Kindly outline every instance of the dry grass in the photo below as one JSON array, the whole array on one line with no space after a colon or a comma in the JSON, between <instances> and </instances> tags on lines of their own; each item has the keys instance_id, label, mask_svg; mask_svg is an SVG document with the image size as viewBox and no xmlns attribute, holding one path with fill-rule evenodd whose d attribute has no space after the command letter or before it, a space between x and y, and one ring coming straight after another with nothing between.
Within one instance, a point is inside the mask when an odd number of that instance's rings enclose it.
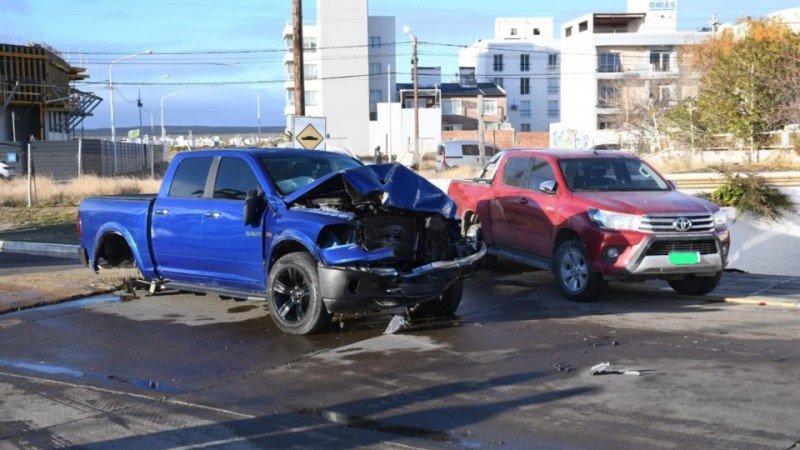
<instances>
[{"instance_id":1,"label":"dry grass","mask_svg":"<svg viewBox=\"0 0 800 450\"><path fill-rule=\"evenodd\" d=\"M33 202L38 206L57 206L76 205L84 198L91 195L133 194L146 193L156 193L160 186L161 180L157 179L121 177L107 178L92 176L84 176L68 182L57 182L45 177L36 177L33 186ZM27 206L28 181L24 176L11 180L0 180L0 206L9 207Z\"/></svg>"}]
</instances>

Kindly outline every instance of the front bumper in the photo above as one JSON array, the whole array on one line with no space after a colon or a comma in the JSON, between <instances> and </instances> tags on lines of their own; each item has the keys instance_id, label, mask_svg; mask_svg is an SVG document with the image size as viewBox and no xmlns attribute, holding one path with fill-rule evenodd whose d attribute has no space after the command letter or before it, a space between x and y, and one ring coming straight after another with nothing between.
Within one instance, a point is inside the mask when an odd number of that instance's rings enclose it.
<instances>
[{"instance_id":1,"label":"front bumper","mask_svg":"<svg viewBox=\"0 0 800 450\"><path fill-rule=\"evenodd\" d=\"M724 240L717 233L704 233L689 235L654 235L647 238L634 247L634 252L620 272L605 270L604 279L622 279L631 280L653 278L680 278L688 274L693 274L697 276L713 276L722 271L726 267L730 241L727 234L723 234ZM668 244L677 240L689 248L685 252L697 253L697 262L693 264L672 264L667 250L655 251L656 246Z\"/></svg>"},{"instance_id":2,"label":"front bumper","mask_svg":"<svg viewBox=\"0 0 800 450\"><path fill-rule=\"evenodd\" d=\"M435 262L418 267L409 272L401 273L391 268L376 268L360 269L356 268L318 265L318 273L322 298L329 313L355 312L379 310L402 306L409 306L438 297L456 281L467 277L473 273L486 253L486 245L481 243L481 248L473 254L455 260Z\"/></svg>"}]
</instances>

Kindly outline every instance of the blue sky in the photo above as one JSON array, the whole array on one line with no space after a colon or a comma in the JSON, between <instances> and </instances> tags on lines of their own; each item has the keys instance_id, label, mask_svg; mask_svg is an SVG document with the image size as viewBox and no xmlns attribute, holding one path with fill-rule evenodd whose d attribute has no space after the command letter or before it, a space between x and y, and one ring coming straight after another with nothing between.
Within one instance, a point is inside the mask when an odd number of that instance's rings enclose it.
<instances>
[{"instance_id":1,"label":"blue sky","mask_svg":"<svg viewBox=\"0 0 800 450\"><path fill-rule=\"evenodd\" d=\"M123 61L113 66L113 80L119 94L115 96L116 127L138 126L139 118L136 97L141 92L145 128L149 127L151 110L158 130L160 99L165 95L179 91L184 92L165 99L165 123L172 125L224 125L257 126L256 96L261 96L261 125L283 125L283 27L291 22L291 0L238 0L234 2L210 0L0 0L3 12L0 16L0 42L16 44L43 42L57 49L75 65L89 67L89 84L80 85L79 89L95 92L105 99L108 95L107 82L110 62L151 48L154 53ZM458 48L423 44L424 42L463 45L494 36L494 17L553 16L556 29L563 22L590 12L625 12L627 0L495 1L478 0L442 1L420 0L369 0L370 15L396 16L398 82L410 82L410 46L402 31L403 25L409 25L420 40L420 65L441 66L444 80L457 71ZM798 6L797 0L678 0L678 29L690 32L706 25L715 9L721 22L733 22L746 15L759 17L780 9ZM105 100L83 124L87 129L110 126L109 104ZM316 1L303 0L305 20L314 21ZM170 78L154 79L168 73Z\"/></svg>"}]
</instances>

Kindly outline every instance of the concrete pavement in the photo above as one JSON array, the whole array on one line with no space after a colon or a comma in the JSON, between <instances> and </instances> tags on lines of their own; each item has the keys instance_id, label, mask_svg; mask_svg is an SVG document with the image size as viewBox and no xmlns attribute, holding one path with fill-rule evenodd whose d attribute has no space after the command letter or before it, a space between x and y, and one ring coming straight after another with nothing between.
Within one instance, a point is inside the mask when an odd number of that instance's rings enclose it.
<instances>
[{"instance_id":1,"label":"concrete pavement","mask_svg":"<svg viewBox=\"0 0 800 450\"><path fill-rule=\"evenodd\" d=\"M18 273L10 275L0 275L0 314L21 309L64 301L113 291L121 288L127 279L139 275L136 269L110 270L95 274L84 267L64 266L64 268L54 267L51 271L40 273ZM742 273L733 271L724 273L718 289L704 297L713 301L790 308L800 307L800 277ZM77 245L0 241L0 259L5 254L21 253L77 259ZM664 281L654 280L641 283L611 283L609 292L678 296ZM543 271L499 275L504 278L538 284L554 284L553 275Z\"/></svg>"}]
</instances>

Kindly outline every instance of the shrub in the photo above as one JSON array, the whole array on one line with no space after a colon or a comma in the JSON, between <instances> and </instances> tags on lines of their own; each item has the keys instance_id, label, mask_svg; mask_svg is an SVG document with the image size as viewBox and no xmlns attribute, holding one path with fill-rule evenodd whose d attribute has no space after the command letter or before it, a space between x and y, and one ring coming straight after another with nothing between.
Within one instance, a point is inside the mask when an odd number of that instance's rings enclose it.
<instances>
[{"instance_id":1,"label":"shrub","mask_svg":"<svg viewBox=\"0 0 800 450\"><path fill-rule=\"evenodd\" d=\"M710 194L710 200L721 206L731 206L742 212L750 211L768 220L777 220L787 213L797 213L797 205L789 195L773 187L767 185L764 177L752 173L740 174L733 174L726 170L717 168L723 176L726 182Z\"/></svg>"}]
</instances>

